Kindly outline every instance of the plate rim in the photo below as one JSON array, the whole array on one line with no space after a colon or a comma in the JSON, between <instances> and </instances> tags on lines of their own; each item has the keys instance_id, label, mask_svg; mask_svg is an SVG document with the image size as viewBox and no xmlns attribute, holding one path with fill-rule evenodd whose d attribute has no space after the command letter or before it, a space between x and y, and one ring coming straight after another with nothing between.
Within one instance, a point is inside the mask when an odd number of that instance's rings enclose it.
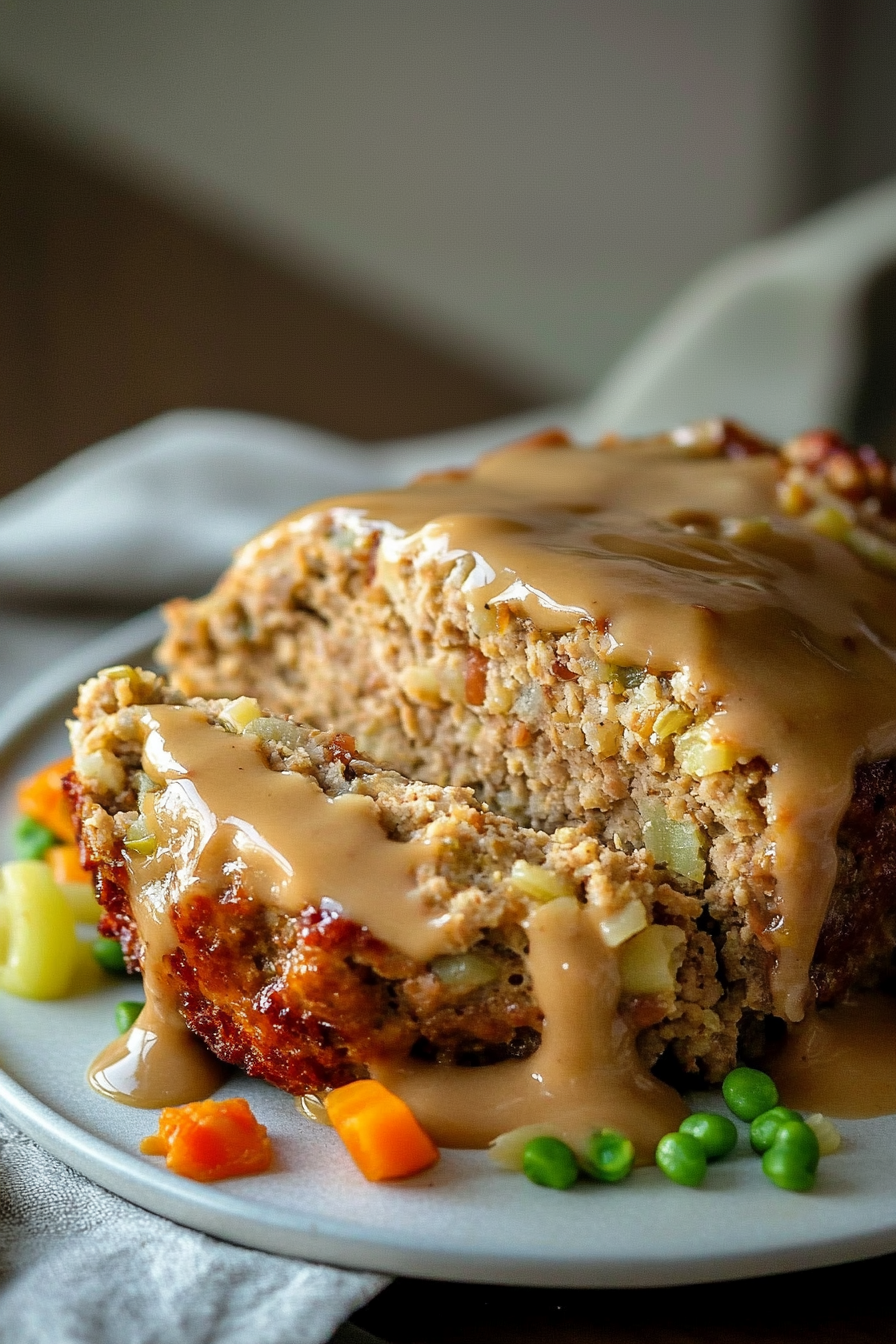
<instances>
[{"instance_id":1,"label":"plate rim","mask_svg":"<svg viewBox=\"0 0 896 1344\"><path fill-rule=\"evenodd\" d=\"M388 1227L367 1228L338 1219L249 1203L219 1187L199 1185L148 1165L53 1110L0 1068L0 1111L44 1149L102 1187L153 1214L236 1245L353 1269L454 1281L541 1287L660 1287L739 1279L846 1263L896 1250L896 1205L889 1220L861 1232L820 1234L817 1240L748 1251L722 1249L699 1258L649 1251L639 1258L574 1254L574 1250L475 1254L429 1244L417 1234L392 1233ZM4 773L22 738L53 716L78 683L106 664L145 653L164 631L159 609L155 607L105 632L56 661L0 710L0 773Z\"/></svg>"}]
</instances>

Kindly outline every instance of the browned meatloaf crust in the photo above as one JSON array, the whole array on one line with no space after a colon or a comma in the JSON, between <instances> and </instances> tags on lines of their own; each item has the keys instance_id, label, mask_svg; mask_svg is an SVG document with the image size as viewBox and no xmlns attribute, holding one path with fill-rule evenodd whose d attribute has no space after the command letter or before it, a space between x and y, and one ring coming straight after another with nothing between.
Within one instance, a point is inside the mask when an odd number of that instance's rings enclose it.
<instances>
[{"instance_id":1,"label":"browned meatloaf crust","mask_svg":"<svg viewBox=\"0 0 896 1344\"><path fill-rule=\"evenodd\" d=\"M325 904L290 915L248 897L238 881L222 873L219 888L173 902L171 912L178 948L165 958L164 973L190 1027L223 1059L294 1093L342 1084L365 1073L369 1059L387 1053L472 1065L529 1055L539 1045L542 1014L532 995L521 922L537 904L515 877L514 863L598 906L608 919L640 902L645 923L676 931L664 954L668 986L648 994L623 988L621 1014L637 1030L640 1056L651 1067L664 1053L681 1068L718 1078L733 1062L744 998L742 985L723 986L717 959L718 931L707 927L700 902L679 887L643 852L602 845L581 825L549 835L488 812L468 789L421 784L377 767L358 753L349 737L286 724L258 744L270 769L310 775L328 797L358 791L376 800L381 825L392 838L440 840L436 869L420 878L431 900L448 913L457 954L472 950L477 968L490 967L488 983L471 983L455 957L419 965ZM124 836L137 818L142 742L141 705L185 701L150 672L98 677L82 688L72 733L76 768L68 783L85 863L96 871L105 912L102 931L121 940L131 969L140 969L144 951L133 918ZM216 726L225 702L191 701Z\"/></svg>"}]
</instances>

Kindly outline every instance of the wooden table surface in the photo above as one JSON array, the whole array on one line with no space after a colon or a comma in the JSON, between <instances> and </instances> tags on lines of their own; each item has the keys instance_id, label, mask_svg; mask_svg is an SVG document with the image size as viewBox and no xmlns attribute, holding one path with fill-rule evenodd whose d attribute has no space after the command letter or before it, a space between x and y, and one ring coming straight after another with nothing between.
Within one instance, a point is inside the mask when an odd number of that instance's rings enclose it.
<instances>
[{"instance_id":1,"label":"wooden table surface","mask_svg":"<svg viewBox=\"0 0 896 1344\"><path fill-rule=\"evenodd\" d=\"M270 412L369 440L446 428L537 405L536 394L455 353L411 334L309 276L299 275L120 180L0 109L0 495L85 445L167 409L191 404ZM896 1255L845 1267L733 1283L661 1290L550 1290L485 1287L399 1279L353 1319L358 1327L391 1344L715 1344L812 1340L814 1344L875 1344L896 1339Z\"/></svg>"}]
</instances>

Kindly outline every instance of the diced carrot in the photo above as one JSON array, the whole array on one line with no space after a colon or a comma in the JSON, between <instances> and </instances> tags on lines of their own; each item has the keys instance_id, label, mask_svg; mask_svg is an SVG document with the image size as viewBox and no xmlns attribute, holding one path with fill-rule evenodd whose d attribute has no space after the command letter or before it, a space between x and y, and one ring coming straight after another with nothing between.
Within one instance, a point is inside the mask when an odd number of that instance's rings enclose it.
<instances>
[{"instance_id":1,"label":"diced carrot","mask_svg":"<svg viewBox=\"0 0 896 1344\"><path fill-rule=\"evenodd\" d=\"M92 884L92 876L81 866L79 850L77 844L61 844L50 847L45 853L44 858L49 865L54 879L57 883L67 883Z\"/></svg>"},{"instance_id":2,"label":"diced carrot","mask_svg":"<svg viewBox=\"0 0 896 1344\"><path fill-rule=\"evenodd\" d=\"M160 1116L158 1133L143 1140L140 1147L145 1154L165 1156L168 1167L176 1173L197 1181L206 1182L261 1173L271 1165L272 1151L266 1128L256 1120L246 1100L241 1097L218 1101L211 1099L163 1109Z\"/></svg>"},{"instance_id":3,"label":"diced carrot","mask_svg":"<svg viewBox=\"0 0 896 1344\"><path fill-rule=\"evenodd\" d=\"M419 1123L406 1103L376 1080L361 1080L333 1090L324 1100L328 1116L355 1163L369 1181L378 1181L406 1177L432 1166L439 1158L438 1149Z\"/></svg>"},{"instance_id":4,"label":"diced carrot","mask_svg":"<svg viewBox=\"0 0 896 1344\"><path fill-rule=\"evenodd\" d=\"M69 757L53 763L20 783L17 789L17 801L20 812L45 825L61 842L74 843L75 837L72 820L68 804L63 792L62 779L73 769L73 760Z\"/></svg>"}]
</instances>

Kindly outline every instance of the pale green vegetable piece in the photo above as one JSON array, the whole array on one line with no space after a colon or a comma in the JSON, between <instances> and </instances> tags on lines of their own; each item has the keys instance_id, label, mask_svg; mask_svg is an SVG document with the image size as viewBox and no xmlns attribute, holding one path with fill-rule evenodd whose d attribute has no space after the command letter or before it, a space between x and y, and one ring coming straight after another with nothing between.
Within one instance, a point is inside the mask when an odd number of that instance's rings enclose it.
<instances>
[{"instance_id":1,"label":"pale green vegetable piece","mask_svg":"<svg viewBox=\"0 0 896 1344\"><path fill-rule=\"evenodd\" d=\"M575 895L576 888L571 880L540 865L533 864L524 860L515 860L511 867L509 882L524 894L532 899L545 902L562 897L570 897Z\"/></svg>"},{"instance_id":2,"label":"pale green vegetable piece","mask_svg":"<svg viewBox=\"0 0 896 1344\"><path fill-rule=\"evenodd\" d=\"M619 963L622 989L627 994L651 994L672 992L675 987L678 958L678 950L685 940L685 933L676 926L665 926L653 924L622 945Z\"/></svg>"},{"instance_id":3,"label":"pale green vegetable piece","mask_svg":"<svg viewBox=\"0 0 896 1344\"><path fill-rule=\"evenodd\" d=\"M667 866L671 871L698 883L702 883L706 867L704 855L706 840L703 830L691 819L673 820L668 815L661 800L648 798L639 803L643 837L645 846L653 855L656 862Z\"/></svg>"},{"instance_id":4,"label":"pale green vegetable piece","mask_svg":"<svg viewBox=\"0 0 896 1344\"><path fill-rule=\"evenodd\" d=\"M523 1172L523 1152L531 1140L540 1137L561 1137L559 1133L549 1125L538 1123L519 1127L500 1135L489 1145L488 1156L495 1164L509 1171Z\"/></svg>"},{"instance_id":5,"label":"pale green vegetable piece","mask_svg":"<svg viewBox=\"0 0 896 1344\"><path fill-rule=\"evenodd\" d=\"M815 1134L819 1147L819 1153L821 1157L829 1156L839 1150L842 1142L841 1135L831 1120L820 1113L816 1113L807 1116L804 1121Z\"/></svg>"},{"instance_id":6,"label":"pale green vegetable piece","mask_svg":"<svg viewBox=\"0 0 896 1344\"><path fill-rule=\"evenodd\" d=\"M714 736L714 732L710 722L694 725L679 737L675 746L675 758L685 772L695 778L703 778L709 775L732 769L738 759L738 750L731 744Z\"/></svg>"},{"instance_id":7,"label":"pale green vegetable piece","mask_svg":"<svg viewBox=\"0 0 896 1344\"><path fill-rule=\"evenodd\" d=\"M122 664L120 665L114 665L100 670L96 675L114 680L127 680L132 683L139 678L139 671L130 665Z\"/></svg>"},{"instance_id":8,"label":"pale green vegetable piece","mask_svg":"<svg viewBox=\"0 0 896 1344\"><path fill-rule=\"evenodd\" d=\"M637 899L632 899L620 910L600 921L600 929L605 945L611 948L620 946L648 926L647 915L643 903Z\"/></svg>"},{"instance_id":9,"label":"pale green vegetable piece","mask_svg":"<svg viewBox=\"0 0 896 1344\"><path fill-rule=\"evenodd\" d=\"M288 750L293 750L298 746L301 736L301 732L298 726L292 722L273 717L266 717L262 716L249 720L242 731L244 735L257 737L265 742L282 744Z\"/></svg>"},{"instance_id":10,"label":"pale green vegetable piece","mask_svg":"<svg viewBox=\"0 0 896 1344\"><path fill-rule=\"evenodd\" d=\"M149 829L145 818L140 817L128 827L124 843L125 847L131 852L144 857L152 855L158 846L156 838Z\"/></svg>"},{"instance_id":11,"label":"pale green vegetable piece","mask_svg":"<svg viewBox=\"0 0 896 1344\"><path fill-rule=\"evenodd\" d=\"M441 982L451 988L463 991L474 989L493 982L499 975L499 969L492 960L473 951L459 954L447 955L436 957L431 964L432 971Z\"/></svg>"},{"instance_id":12,"label":"pale green vegetable piece","mask_svg":"<svg viewBox=\"0 0 896 1344\"><path fill-rule=\"evenodd\" d=\"M101 907L97 900L93 886L88 883L58 883L58 887L70 905L75 919L77 923L96 924L101 916Z\"/></svg>"},{"instance_id":13,"label":"pale green vegetable piece","mask_svg":"<svg viewBox=\"0 0 896 1344\"><path fill-rule=\"evenodd\" d=\"M261 717L261 708L257 700L251 697L240 696L226 704L219 714L219 722L226 727L241 734L250 723Z\"/></svg>"},{"instance_id":14,"label":"pale green vegetable piece","mask_svg":"<svg viewBox=\"0 0 896 1344\"><path fill-rule=\"evenodd\" d=\"M141 807L145 796L149 793L153 793L160 789L161 785L155 782L147 773L142 770L135 771L133 779L133 785L138 798L138 803Z\"/></svg>"},{"instance_id":15,"label":"pale green vegetable piece","mask_svg":"<svg viewBox=\"0 0 896 1344\"><path fill-rule=\"evenodd\" d=\"M74 912L54 881L47 865L38 860L7 863L0 870L0 990L22 997L36 999L57 999L69 991L78 955Z\"/></svg>"},{"instance_id":16,"label":"pale green vegetable piece","mask_svg":"<svg viewBox=\"0 0 896 1344\"><path fill-rule=\"evenodd\" d=\"M658 741L663 741L672 734L679 733L686 729L692 721L693 715L691 711L676 704L670 704L659 713L653 725L652 738Z\"/></svg>"}]
</instances>

